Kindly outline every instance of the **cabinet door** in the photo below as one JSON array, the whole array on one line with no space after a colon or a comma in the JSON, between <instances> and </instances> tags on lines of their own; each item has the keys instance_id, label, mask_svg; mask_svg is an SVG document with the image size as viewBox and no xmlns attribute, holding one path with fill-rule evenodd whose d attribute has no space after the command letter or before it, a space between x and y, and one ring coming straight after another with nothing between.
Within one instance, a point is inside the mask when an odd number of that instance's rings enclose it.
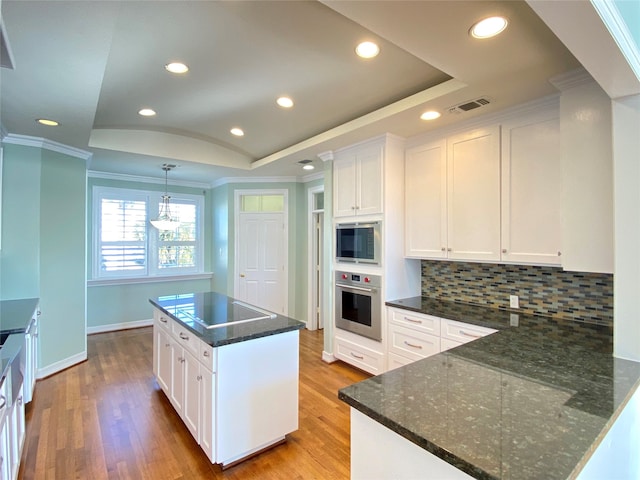
<instances>
[{"instance_id":1,"label":"cabinet door","mask_svg":"<svg viewBox=\"0 0 640 480\"><path fill-rule=\"evenodd\" d=\"M171 361L171 380L169 385L170 389L170 400L177 412L182 416L184 395L184 373L185 351L176 341L170 341Z\"/></svg>"},{"instance_id":2,"label":"cabinet door","mask_svg":"<svg viewBox=\"0 0 640 480\"><path fill-rule=\"evenodd\" d=\"M496 261L500 259L500 127L493 126L458 135L448 139L447 150L448 216L448 255L450 259Z\"/></svg>"},{"instance_id":3,"label":"cabinet door","mask_svg":"<svg viewBox=\"0 0 640 480\"><path fill-rule=\"evenodd\" d=\"M184 353L184 393L182 417L186 425L197 442L200 443L200 412L201 390L201 379L200 364L194 356L185 350Z\"/></svg>"},{"instance_id":4,"label":"cabinet door","mask_svg":"<svg viewBox=\"0 0 640 480\"><path fill-rule=\"evenodd\" d=\"M405 161L405 253L406 257L423 258L447 258L446 205L446 140L437 142L407 150Z\"/></svg>"},{"instance_id":5,"label":"cabinet door","mask_svg":"<svg viewBox=\"0 0 640 480\"><path fill-rule=\"evenodd\" d=\"M156 372L156 378L159 385L169 397L171 393L172 363L172 351L170 338L166 330L162 328L157 328L155 334L156 341L154 346L156 362L155 370Z\"/></svg>"},{"instance_id":6,"label":"cabinet door","mask_svg":"<svg viewBox=\"0 0 640 480\"><path fill-rule=\"evenodd\" d=\"M342 152L336 159L333 166L334 211L334 217L354 216L356 212L356 157L355 153L350 153Z\"/></svg>"},{"instance_id":7,"label":"cabinet door","mask_svg":"<svg viewBox=\"0 0 640 480\"><path fill-rule=\"evenodd\" d=\"M562 227L561 223L562 181L559 120L555 118L541 118L529 117L502 126L502 261L560 265L561 235Z\"/></svg>"},{"instance_id":8,"label":"cabinet door","mask_svg":"<svg viewBox=\"0 0 640 480\"><path fill-rule=\"evenodd\" d=\"M200 418L200 444L209 459L212 463L216 463L215 452L216 425L215 422L216 398L216 387L215 374L203 367L201 369L201 398L200 405L201 409Z\"/></svg>"},{"instance_id":9,"label":"cabinet door","mask_svg":"<svg viewBox=\"0 0 640 480\"><path fill-rule=\"evenodd\" d=\"M375 145L364 148L357 153L356 174L356 200L357 198L356 211L356 215L375 214L382 213L383 209L382 160L383 161L383 145Z\"/></svg>"}]
</instances>

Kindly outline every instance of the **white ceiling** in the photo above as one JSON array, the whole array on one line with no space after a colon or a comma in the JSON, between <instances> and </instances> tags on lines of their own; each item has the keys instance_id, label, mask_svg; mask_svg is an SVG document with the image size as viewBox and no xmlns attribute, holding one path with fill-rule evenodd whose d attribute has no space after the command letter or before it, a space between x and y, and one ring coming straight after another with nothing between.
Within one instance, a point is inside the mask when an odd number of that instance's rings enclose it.
<instances>
[{"instance_id":1,"label":"white ceiling","mask_svg":"<svg viewBox=\"0 0 640 480\"><path fill-rule=\"evenodd\" d=\"M385 132L408 137L477 115L492 112L556 92L547 80L580 65L524 1L236 1L26 1L2 0L2 21L15 68L1 68L1 125L11 134L41 137L92 152L90 170L162 178L161 166L168 159L181 166L170 174L175 179L213 183L221 177L302 176L298 160L311 159L319 169L323 168L317 155ZM473 22L498 13L508 17L509 27L501 36L480 42L467 35ZM492 104L461 115L445 113L450 106L482 96L490 97ZM382 51L377 58L365 61L354 55L355 44L365 39L378 41ZM162 66L177 59L190 65L190 71L184 76L169 75ZM417 117L431 107L443 111L443 118L428 124ZM283 111L274 101L283 93L294 98L295 108ZM34 120L42 117L60 120L61 126L53 128L39 125ZM144 106L157 110L157 117L142 118L136 112ZM247 133L241 138L233 137L228 130L238 125Z\"/></svg>"}]
</instances>

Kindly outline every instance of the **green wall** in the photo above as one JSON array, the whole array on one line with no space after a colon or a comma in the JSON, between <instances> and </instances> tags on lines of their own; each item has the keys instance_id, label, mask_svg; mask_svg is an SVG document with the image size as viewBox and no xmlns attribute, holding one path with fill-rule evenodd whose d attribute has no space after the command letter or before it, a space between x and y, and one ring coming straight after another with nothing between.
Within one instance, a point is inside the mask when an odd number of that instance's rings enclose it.
<instances>
[{"instance_id":1,"label":"green wall","mask_svg":"<svg viewBox=\"0 0 640 480\"><path fill-rule=\"evenodd\" d=\"M85 265L86 257L85 248L86 160L39 148L5 143L3 147L4 153L2 222L2 254L0 267L2 279L2 300L10 299L39 297L41 312L39 369L86 355L86 331L85 320L86 300Z\"/></svg>"}]
</instances>

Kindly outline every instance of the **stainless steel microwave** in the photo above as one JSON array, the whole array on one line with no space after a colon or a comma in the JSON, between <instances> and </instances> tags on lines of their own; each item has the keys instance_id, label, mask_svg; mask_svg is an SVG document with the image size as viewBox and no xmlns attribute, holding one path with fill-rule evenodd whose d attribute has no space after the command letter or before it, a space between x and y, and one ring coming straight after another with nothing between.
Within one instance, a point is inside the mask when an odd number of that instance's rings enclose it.
<instances>
[{"instance_id":1,"label":"stainless steel microwave","mask_svg":"<svg viewBox=\"0 0 640 480\"><path fill-rule=\"evenodd\" d=\"M341 223L336 225L336 261L341 262L375 264L380 264L381 248L381 235L380 231L381 221L362 223Z\"/></svg>"}]
</instances>

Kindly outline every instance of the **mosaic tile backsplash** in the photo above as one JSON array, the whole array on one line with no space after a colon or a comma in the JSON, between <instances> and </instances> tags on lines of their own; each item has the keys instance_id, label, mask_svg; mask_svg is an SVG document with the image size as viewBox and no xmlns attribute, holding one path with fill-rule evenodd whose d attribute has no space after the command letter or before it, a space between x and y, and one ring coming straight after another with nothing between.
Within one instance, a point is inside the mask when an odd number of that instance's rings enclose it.
<instances>
[{"instance_id":1,"label":"mosaic tile backsplash","mask_svg":"<svg viewBox=\"0 0 640 480\"><path fill-rule=\"evenodd\" d=\"M613 325L613 275L564 271L560 268L550 267L454 262L421 260L422 281L421 288L423 296L467 303L509 310L509 295L519 295L520 313L541 315L609 326Z\"/></svg>"}]
</instances>

